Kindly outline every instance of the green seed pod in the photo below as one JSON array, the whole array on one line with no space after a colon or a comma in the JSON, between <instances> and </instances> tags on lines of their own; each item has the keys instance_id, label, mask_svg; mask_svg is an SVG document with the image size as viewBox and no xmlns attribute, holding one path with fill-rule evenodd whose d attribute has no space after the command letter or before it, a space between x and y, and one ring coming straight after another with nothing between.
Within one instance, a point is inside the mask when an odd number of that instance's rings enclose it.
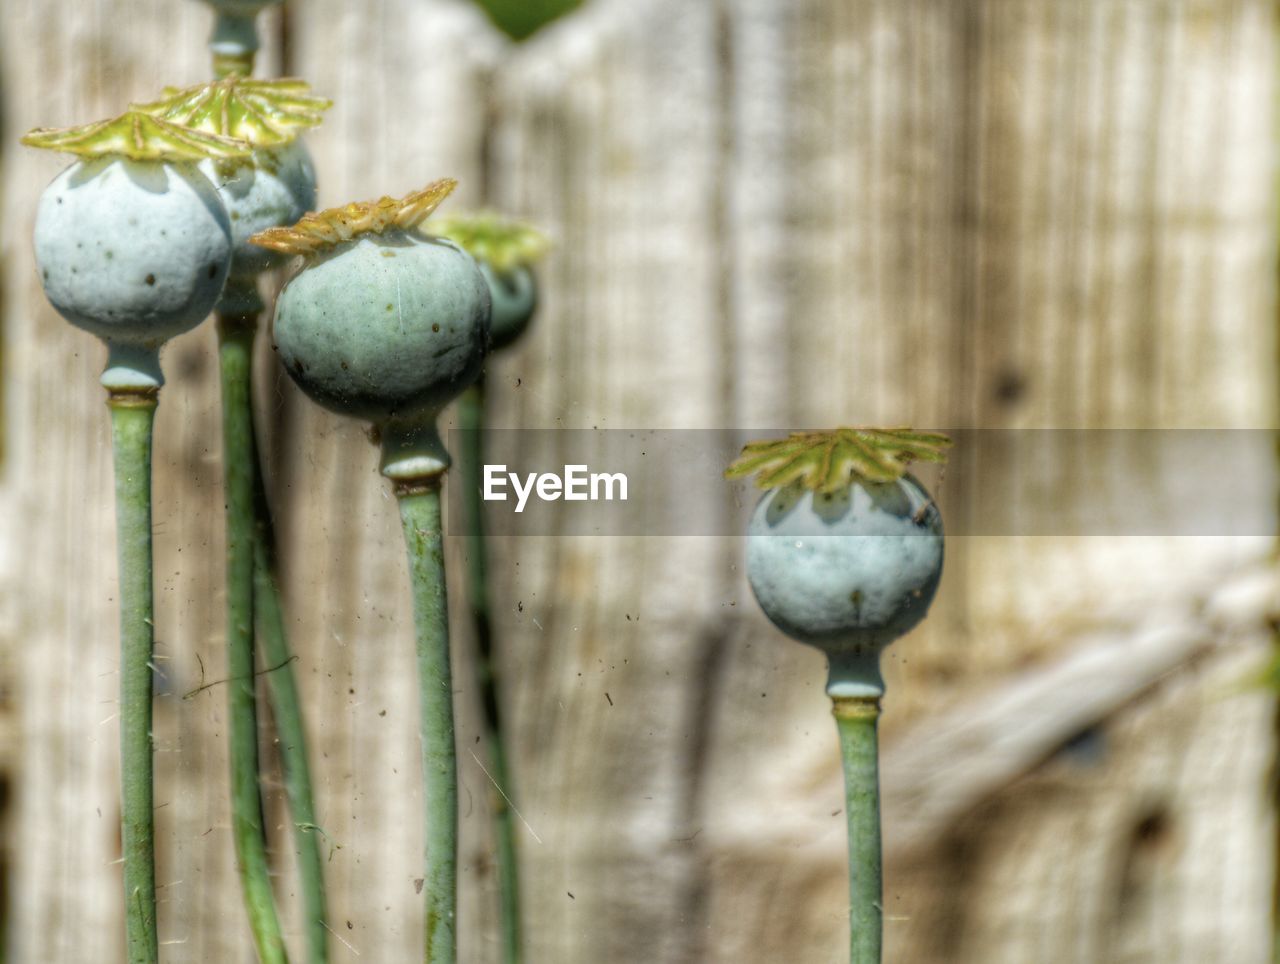
<instances>
[{"instance_id":1,"label":"green seed pod","mask_svg":"<svg viewBox=\"0 0 1280 964\"><path fill-rule=\"evenodd\" d=\"M315 170L310 154L302 142L296 141L281 148L256 150L251 158L240 161L202 162L201 170L215 185L227 209L231 224L233 247L231 275L248 280L278 265L284 260L279 254L249 243L250 236L271 227L294 223L315 206L316 194Z\"/></svg>"},{"instance_id":2,"label":"green seed pod","mask_svg":"<svg viewBox=\"0 0 1280 964\"><path fill-rule=\"evenodd\" d=\"M391 230L381 236L355 238L313 261L281 291L275 319L275 343L285 366L305 392L330 410L379 422L398 414L440 410L479 373L484 353L488 291L472 259L453 243Z\"/></svg>"},{"instance_id":3,"label":"green seed pod","mask_svg":"<svg viewBox=\"0 0 1280 964\"><path fill-rule=\"evenodd\" d=\"M890 484L855 483L836 493L815 493L794 485L769 491L761 500L748 526L747 574L754 593L765 614L788 636L823 650L849 678L850 683L863 682L876 691L882 690L877 661L883 648L918 624L925 616L940 580L943 558L943 533L940 515L920 483L908 476ZM847 690L839 695L860 695Z\"/></svg>"},{"instance_id":4,"label":"green seed pod","mask_svg":"<svg viewBox=\"0 0 1280 964\"><path fill-rule=\"evenodd\" d=\"M36 261L48 299L69 322L102 338L109 347L108 369L103 379L108 388L145 389L161 385L157 351L164 341L197 325L212 309L226 281L231 259L231 223L215 188L196 168L197 161L213 156L228 158L247 153L247 146L236 140L205 135L133 111L115 120L66 130L35 130L23 140L29 145L77 153L81 158L54 180L40 198L34 233Z\"/></svg>"},{"instance_id":5,"label":"green seed pod","mask_svg":"<svg viewBox=\"0 0 1280 964\"><path fill-rule=\"evenodd\" d=\"M244 141L254 148L247 158L201 162L201 170L216 186L230 217L234 247L231 274L236 283L228 286L227 296L233 298L253 288L256 276L282 262L282 254L249 242L250 236L273 227L293 224L314 207L316 195L315 169L309 153L298 138L303 131L318 125L332 101L311 95L308 83L294 79L261 80L235 75L217 81L183 89L167 88L160 100L136 107L172 123ZM219 309L233 313L257 310L254 305L222 304Z\"/></svg>"},{"instance_id":6,"label":"green seed pod","mask_svg":"<svg viewBox=\"0 0 1280 964\"><path fill-rule=\"evenodd\" d=\"M942 517L925 488L904 470L909 459L939 459L944 437L907 432L844 429L829 433L802 433L778 442L755 443L730 470L731 478L759 472L758 482L767 489L748 524L747 576L763 612L788 636L824 651L830 659L830 694L842 697L878 696L883 690L878 658L885 647L918 624L926 614L940 580L944 551Z\"/></svg>"},{"instance_id":7,"label":"green seed pod","mask_svg":"<svg viewBox=\"0 0 1280 964\"><path fill-rule=\"evenodd\" d=\"M275 306L274 341L285 368L305 393L331 411L370 420L381 428L393 462L412 458L419 448L426 460L442 460L433 424L440 410L480 374L489 338L490 297L487 284L473 258L451 241L422 235L416 230L422 219L453 189L453 181L441 181L398 202L388 198L310 215L293 228L271 230L255 236L255 243L307 257L302 270L284 287Z\"/></svg>"},{"instance_id":8,"label":"green seed pod","mask_svg":"<svg viewBox=\"0 0 1280 964\"><path fill-rule=\"evenodd\" d=\"M537 285L532 271L527 265L521 265L501 273L481 261L479 266L488 285L492 304L491 334L493 351L504 348L519 338L527 328L535 312L537 304Z\"/></svg>"},{"instance_id":9,"label":"green seed pod","mask_svg":"<svg viewBox=\"0 0 1280 964\"><path fill-rule=\"evenodd\" d=\"M538 301L537 281L531 266L544 255L548 246L547 238L531 226L490 213L454 215L437 219L427 225L431 232L455 241L476 259L489 285L492 304L491 338L493 351L514 343L527 328L535 312Z\"/></svg>"}]
</instances>

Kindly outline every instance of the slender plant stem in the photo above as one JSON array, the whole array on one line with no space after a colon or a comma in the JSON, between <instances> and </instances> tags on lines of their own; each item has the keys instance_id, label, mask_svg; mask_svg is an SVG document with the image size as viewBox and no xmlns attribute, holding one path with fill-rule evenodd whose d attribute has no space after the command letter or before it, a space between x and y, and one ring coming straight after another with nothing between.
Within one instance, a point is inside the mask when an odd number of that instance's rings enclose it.
<instances>
[{"instance_id":1,"label":"slender plant stem","mask_svg":"<svg viewBox=\"0 0 1280 964\"><path fill-rule=\"evenodd\" d=\"M121 632L120 715L122 799L122 842L127 944L129 964L154 964L159 960L155 897L152 707L154 631L151 518L151 452L156 393L144 394L113 394L110 398L114 450Z\"/></svg>"},{"instance_id":2,"label":"slender plant stem","mask_svg":"<svg viewBox=\"0 0 1280 964\"><path fill-rule=\"evenodd\" d=\"M477 642L483 645L491 645L492 639L489 630L489 600L482 492L483 458L483 436L485 417L485 385L482 377L460 395L456 405L456 416L461 438L461 471L467 529L465 537L468 565L467 591L469 608L477 628ZM481 672L487 678L491 691L493 677L490 651L479 653L479 663L487 664L488 670L482 667ZM480 633L481 623L485 631Z\"/></svg>"},{"instance_id":3,"label":"slender plant stem","mask_svg":"<svg viewBox=\"0 0 1280 964\"><path fill-rule=\"evenodd\" d=\"M309 964L328 964L328 931L320 831L317 821L301 703L278 590L274 531L253 428L252 395L252 343L257 324L252 318L246 322L248 343L244 360L223 371L223 378L241 379L231 396L243 403L239 424L244 428L235 441L240 448L235 454L251 472L254 516L253 549L253 595L254 629L266 662L268 694L278 733L287 800L293 827L300 887L303 895ZM213 51L213 68L218 79L234 74L251 76L258 43L255 17L217 13L213 39L222 45ZM227 455L232 455L229 430L223 429L228 440Z\"/></svg>"},{"instance_id":4,"label":"slender plant stem","mask_svg":"<svg viewBox=\"0 0 1280 964\"><path fill-rule=\"evenodd\" d=\"M280 964L288 958L275 908L267 860L258 774L254 649L254 537L255 533L252 428L248 381L254 330L254 317L218 316L218 325L222 396L227 547L227 675L233 835L244 902L260 960L265 964Z\"/></svg>"},{"instance_id":5,"label":"slender plant stem","mask_svg":"<svg viewBox=\"0 0 1280 964\"><path fill-rule=\"evenodd\" d=\"M461 395L456 409L463 447L461 466L467 529L468 599L476 647L476 671L483 712L492 789L490 800L496 856L496 869L499 892L503 964L519 964L521 957L519 882L514 822L510 801L516 796L508 766L501 716L490 609L482 489L485 392L483 378Z\"/></svg>"},{"instance_id":6,"label":"slender plant stem","mask_svg":"<svg viewBox=\"0 0 1280 964\"><path fill-rule=\"evenodd\" d=\"M850 964L880 964L882 942L882 887L877 728L880 702L875 698L835 698L833 708L839 734L846 787L846 812L848 828L851 938L850 943Z\"/></svg>"},{"instance_id":7,"label":"slender plant stem","mask_svg":"<svg viewBox=\"0 0 1280 964\"><path fill-rule=\"evenodd\" d=\"M255 508L254 569L254 601L257 638L261 643L269 694L279 739L286 794L293 826L299 878L304 904L309 960L312 964L325 964L328 960L328 936L321 833L316 815L303 711L285 626L276 573L274 528L255 446L250 462L254 470Z\"/></svg>"},{"instance_id":8,"label":"slender plant stem","mask_svg":"<svg viewBox=\"0 0 1280 964\"><path fill-rule=\"evenodd\" d=\"M259 46L255 14L230 13L220 10L215 17L214 27L210 42L214 75L218 80L233 75L251 76L253 69L255 56Z\"/></svg>"},{"instance_id":9,"label":"slender plant stem","mask_svg":"<svg viewBox=\"0 0 1280 964\"><path fill-rule=\"evenodd\" d=\"M419 678L425 813L425 935L424 960L429 964L452 964L456 959L457 823L457 773L439 481L438 477L421 484L399 489L398 495L407 549L414 610Z\"/></svg>"}]
</instances>

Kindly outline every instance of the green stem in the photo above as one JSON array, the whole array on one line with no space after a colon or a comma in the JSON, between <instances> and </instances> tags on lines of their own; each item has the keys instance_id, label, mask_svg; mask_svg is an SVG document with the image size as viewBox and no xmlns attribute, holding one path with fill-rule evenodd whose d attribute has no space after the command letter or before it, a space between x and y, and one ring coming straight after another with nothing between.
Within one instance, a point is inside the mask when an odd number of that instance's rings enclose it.
<instances>
[{"instance_id":1,"label":"green stem","mask_svg":"<svg viewBox=\"0 0 1280 964\"><path fill-rule=\"evenodd\" d=\"M328 935L321 833L316 814L302 706L285 627L276 573L274 529L255 447L250 463L254 470L255 506L254 577L255 624L267 673L268 692L278 732L286 793L293 827L299 879L303 897L310 964L325 964L328 959Z\"/></svg>"},{"instance_id":2,"label":"green stem","mask_svg":"<svg viewBox=\"0 0 1280 964\"><path fill-rule=\"evenodd\" d=\"M846 812L848 827L851 938L850 943L850 964L879 964L881 957L882 931L882 894L877 727L880 701L875 697L837 698L832 701L839 734L846 787Z\"/></svg>"},{"instance_id":3,"label":"green stem","mask_svg":"<svg viewBox=\"0 0 1280 964\"><path fill-rule=\"evenodd\" d=\"M483 712L491 780L490 809L492 816L500 907L503 964L518 964L521 959L519 884L514 822L510 801L514 796L513 783L508 768L498 692L498 683L490 612L482 492L484 407L484 382L481 378L459 398L457 413L463 448L461 467L467 530L466 534L469 606L476 645L476 671Z\"/></svg>"},{"instance_id":4,"label":"green stem","mask_svg":"<svg viewBox=\"0 0 1280 964\"><path fill-rule=\"evenodd\" d=\"M465 543L468 567L467 590L469 608L477 629L477 643L486 646L492 643L489 628L489 601L482 492L485 389L483 377L462 393L456 405L456 416L460 433L462 480L466 526ZM492 689L491 653L487 650L478 654L481 674L486 676ZM482 624L485 632L479 633Z\"/></svg>"},{"instance_id":5,"label":"green stem","mask_svg":"<svg viewBox=\"0 0 1280 964\"><path fill-rule=\"evenodd\" d=\"M421 483L397 486L408 555L416 631L420 697L425 816L425 943L424 960L429 964L453 964L456 958L457 774L439 480L439 476Z\"/></svg>"},{"instance_id":6,"label":"green stem","mask_svg":"<svg viewBox=\"0 0 1280 964\"><path fill-rule=\"evenodd\" d=\"M140 394L114 393L110 396L115 472L121 634L120 701L122 844L128 958L131 964L154 964L159 960L155 897L152 707L154 633L151 518L151 467L152 433L157 394L152 392Z\"/></svg>"},{"instance_id":7,"label":"green stem","mask_svg":"<svg viewBox=\"0 0 1280 964\"><path fill-rule=\"evenodd\" d=\"M216 14L213 32L209 41L215 77L219 80L231 75L251 76L253 70L255 56L259 46L255 14L236 14L220 11Z\"/></svg>"},{"instance_id":8,"label":"green stem","mask_svg":"<svg viewBox=\"0 0 1280 964\"><path fill-rule=\"evenodd\" d=\"M222 392L227 559L227 675L233 835L243 896L259 958L265 964L282 964L287 956L276 912L267 862L258 773L254 648L254 465L251 410L248 390L254 328L254 317L218 316L218 328Z\"/></svg>"}]
</instances>

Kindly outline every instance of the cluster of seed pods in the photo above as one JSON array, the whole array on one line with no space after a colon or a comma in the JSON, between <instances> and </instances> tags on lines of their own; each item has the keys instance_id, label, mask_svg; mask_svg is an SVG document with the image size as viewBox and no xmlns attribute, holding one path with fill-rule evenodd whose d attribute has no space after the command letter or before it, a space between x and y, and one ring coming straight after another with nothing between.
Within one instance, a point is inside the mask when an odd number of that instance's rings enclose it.
<instances>
[{"instance_id":1,"label":"cluster of seed pods","mask_svg":"<svg viewBox=\"0 0 1280 964\"><path fill-rule=\"evenodd\" d=\"M440 478L450 462L434 423L441 409L481 375L495 302L506 344L526 325L536 305L532 231L496 229L497 220L452 219L450 229L469 237L478 257L423 223L455 185L446 178L398 200L386 198L310 214L316 195L314 166L298 135L316 124L329 105L299 80L252 80L257 14L273 0L209 0L217 13L211 45L216 81L183 89L173 88L113 119L76 128L32 130L24 143L77 156L41 196L34 232L37 267L49 301L71 323L101 338L108 350L103 381L112 411L121 584L121 715L123 868L129 961L157 961L151 726L152 659L151 434L161 385L161 346L217 311L222 382L227 558L229 723L233 832L246 910L260 961L287 961L267 865L256 754L255 642L273 665L269 690L282 744L306 913L309 961L328 960L323 875L302 718L273 570L274 545L253 432L252 346L263 304L257 278L293 255L303 263L276 300L274 330L279 357L304 392L329 410L373 422L382 440L384 471L400 498L413 585L422 701L422 745L426 787L425 960L456 960L456 768L439 497ZM508 962L519 957L518 920L506 921Z\"/></svg>"},{"instance_id":2,"label":"cluster of seed pods","mask_svg":"<svg viewBox=\"0 0 1280 964\"><path fill-rule=\"evenodd\" d=\"M423 224L455 186L445 178L398 200L386 197L311 214L290 227L269 229L252 238L260 246L303 258L303 265L279 294L274 321L275 346L286 369L306 395L331 411L371 422L382 447L381 467L397 493L409 555L419 664L423 766L426 782L425 836L426 960L453 961L456 951L457 771L440 502L440 480L452 461L436 428L440 410L481 379L496 303L505 343L515 340L534 314L536 286L528 259L543 249L534 231L487 217ZM505 961L520 959L519 920L513 834L506 808L496 808ZM504 793L510 796L496 705L486 611L479 628L482 701L489 708L490 755ZM473 615L485 593L483 563L472 572ZM474 515L473 561L484 558L478 513ZM479 446L469 446L467 468L478 471ZM477 250L476 238L483 233L498 238L487 250ZM468 491L479 491L474 477L463 482ZM521 249L519 260L508 260L516 243Z\"/></svg>"},{"instance_id":3,"label":"cluster of seed pods","mask_svg":"<svg viewBox=\"0 0 1280 964\"><path fill-rule=\"evenodd\" d=\"M484 357L520 337L538 305L532 263L546 248L538 232L491 215L427 220L455 185L445 178L401 198L356 203L315 213L315 170L298 134L315 125L329 105L299 80L252 80L256 15L272 0L209 0L218 12L212 44L217 81L164 94L113 119L75 128L32 131L24 142L77 157L41 195L34 235L37 267L49 301L69 322L101 338L108 350L103 380L112 412L121 580L122 833L129 961L158 961L155 903L151 722L152 601L150 487L151 430L162 378L159 355L162 345L217 310L223 382L228 532L228 617L233 815L245 903L261 961L287 960L268 877L258 794L253 676L255 606L269 660L290 662L271 564L273 549L253 437L250 369L263 272L296 255L303 263L275 300L273 332L281 362L304 393L329 411L372 422L382 448L382 470L398 495L413 585L425 785L425 960L456 961L457 781L439 482L451 462L435 424L443 408L462 394L470 559L469 585L492 761L502 786L509 786L497 710L479 490ZM908 430L839 429L750 444L726 474L732 479L754 475L765 492L748 523L747 575L763 611L786 635L825 651L846 776L850 855L851 960L880 961L882 929L877 746L882 650L924 618L942 575L942 517L927 492L906 470L912 461L942 461L946 437ZM309 961L327 961L324 895L311 794L298 696L289 670L272 689L275 715L294 732L289 791L307 895ZM514 838L501 806L497 826L505 962L520 959Z\"/></svg>"}]
</instances>

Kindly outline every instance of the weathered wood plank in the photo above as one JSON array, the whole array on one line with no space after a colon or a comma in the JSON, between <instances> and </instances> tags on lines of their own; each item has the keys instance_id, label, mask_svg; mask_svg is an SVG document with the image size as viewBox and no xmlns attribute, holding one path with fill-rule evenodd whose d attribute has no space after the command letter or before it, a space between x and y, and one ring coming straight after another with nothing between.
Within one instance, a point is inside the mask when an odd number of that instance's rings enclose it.
<instances>
[{"instance_id":1,"label":"weathered wood plank","mask_svg":"<svg viewBox=\"0 0 1280 964\"><path fill-rule=\"evenodd\" d=\"M719 117L718 19L712 6L664 3L643 7L616 2L591 6L550 28L508 62L496 79L491 200L548 228L557 244L544 273L546 296L537 325L517 350L491 364L495 425L504 427L699 428L721 424L726 417L721 355L729 321L722 298L722 211L717 208L724 147ZM709 661L719 643L717 586L728 569L728 548L721 540L620 538L511 539L495 544L498 613L507 679L530 681L511 695L521 807L541 842L525 837L526 887L540 898L528 917L531 960L692 960L703 935L696 911L700 849L690 844L703 764L700 733ZM707 498L699 493L672 493L671 498Z\"/></svg>"},{"instance_id":2,"label":"weathered wood plank","mask_svg":"<svg viewBox=\"0 0 1280 964\"><path fill-rule=\"evenodd\" d=\"M526 342L490 366L495 425L506 427L772 427L882 421L955 426L1265 426L1273 424L1271 105L1275 56L1270 5L1259 0L1088 2L890 0L587 5L516 51L504 51L470 5L450 0L311 0L290 10L286 65L337 101L331 120L312 138L324 203L405 191L443 173L461 177L459 203L491 202L548 226L558 247L546 266L544 311ZM754 610L732 539L508 538L492 546L519 794L531 961L829 960L843 929L843 825L819 656L783 642ZM1112 759L1088 776L1057 762L999 795L889 877L894 960L1086 959L1103 945L1125 960L1206 959L1230 926L1239 961L1256 949L1268 866L1260 860L1264 701L1200 704L1238 666L1223 664L1117 726ZM34 198L57 162L7 147L2 160L8 450L0 503L14 520L3 633L15 640L22 732L12 930L17 960L112 961L120 920L115 874L114 608L110 468L96 344L53 318L34 281L28 243ZM412 959L418 944L418 776L407 598L395 510L358 425L319 413L272 371L263 393L295 646L312 724L336 931L335 960ZM212 335L200 330L171 348L157 451L158 599L168 687L159 703L165 937L173 960L239 960L247 953L227 834L221 692L180 695L221 675L221 519ZM951 541L945 587L929 626L894 648L886 741L1039 661L1054 662L1080 633L1113 629L1162 596L1196 592L1257 549L1248 542L971 537ZM98 117L166 82L201 78L208 13L178 0L102 0L86 5L9 0L0 9L6 146L26 127ZM464 633L459 632L466 959L494 959L484 806ZM1033 514L1089 481L1087 466L1009 466L1008 499ZM1174 846L1136 836L1151 788L1172 804ZM1125 867L1078 843L1082 834L1130 848ZM1247 755L1227 752L1235 732L1253 733ZM721 513L716 485L694 497ZM1192 913L1194 880L1210 894Z\"/></svg>"},{"instance_id":3,"label":"weathered wood plank","mask_svg":"<svg viewBox=\"0 0 1280 964\"><path fill-rule=\"evenodd\" d=\"M901 870L907 920L894 928L903 960L1051 961L1266 960L1270 951L1268 918L1270 862L1258 856L1269 852L1275 825L1257 776L1273 749L1270 697L1261 693L1225 695L1263 657L1265 637L1256 646L1217 657L1192 676L1170 680L1154 700L1096 735L1093 746L1063 756L958 824L949 847L954 861L949 877L939 873L938 860ZM916 885L922 875L934 878L932 884Z\"/></svg>"},{"instance_id":4,"label":"weathered wood plank","mask_svg":"<svg viewBox=\"0 0 1280 964\"><path fill-rule=\"evenodd\" d=\"M1228 75L1241 105L1270 87L1271 51L1264 4L1088 4L1065 9L1034 3L731 5L698 56L718 59L720 79L667 102L663 112L716 113L720 162L712 215L728 240L714 269L721 302L700 316L710 326L726 311L728 418L758 426L871 420L981 426L1269 426L1273 417L1266 371L1274 337L1264 307L1271 297L1269 131L1246 121L1247 110L1214 111L1198 91ZM958 539L934 619L890 658L891 714L885 726L928 714L1091 628L1102 629L1151 599L1207 579L1257 550L1248 543L1200 540L1194 553L1162 539L1058 539ZM812 734L828 732L819 661L753 621L715 627L725 649L710 707L684 736L706 747L695 820L669 834L682 841L701 827L695 864L714 861L703 891L715 935L761 918L761 892L742 882L742 860L764 873L776 873L797 840L748 859L741 837L721 851L713 828L728 810L804 806L815 766L830 766L833 754L815 756ZM572 22L582 35L536 66L516 64L512 100L501 100L498 145L510 144L510 167L495 174L500 200L518 210L526 195L549 196L592 171L615 141L657 136L651 116L621 109L609 94L629 79L638 46L670 44L666 7L628 21L628 50L575 69L612 38L604 23ZM534 210L568 236L559 257L577 288L562 296L553 265L549 306L573 318L601 272L609 274L611 316L624 326L630 305L663 282L607 261L633 230L611 206L609 227L581 245L559 198ZM591 330L539 358L566 388L556 397L523 365L519 424L584 423L580 410L602 414L645 348L603 371L580 360ZM800 866L788 878L832 900L790 915L770 953L766 928L729 938L724 959L827 958L797 934L838 934L840 884ZM1056 480L1015 464L1010 496L1025 514L1050 511L1099 468L1071 463ZM1211 128L1216 139L1161 153L1160 188L1151 187L1148 159L1182 131ZM1186 366L1198 353L1230 358L1242 344L1255 355L1247 367ZM688 234L687 213L655 204L649 215L675 234ZM528 721L557 712L544 686L517 712ZM750 609L748 590L736 580L706 597ZM744 773L744 746L772 764L768 774ZM1229 185L1209 162L1225 152L1237 167ZM827 839L835 875L842 852L838 821ZM632 403L638 413L668 385L660 382ZM647 87L657 99L668 78L655 74ZM543 152L555 157L555 171L538 171ZM1233 313L1229 326L1210 320L1218 309ZM1194 37L1186 56L1167 52ZM1192 379L1180 395L1162 388ZM609 206L589 193L580 204Z\"/></svg>"}]
</instances>

